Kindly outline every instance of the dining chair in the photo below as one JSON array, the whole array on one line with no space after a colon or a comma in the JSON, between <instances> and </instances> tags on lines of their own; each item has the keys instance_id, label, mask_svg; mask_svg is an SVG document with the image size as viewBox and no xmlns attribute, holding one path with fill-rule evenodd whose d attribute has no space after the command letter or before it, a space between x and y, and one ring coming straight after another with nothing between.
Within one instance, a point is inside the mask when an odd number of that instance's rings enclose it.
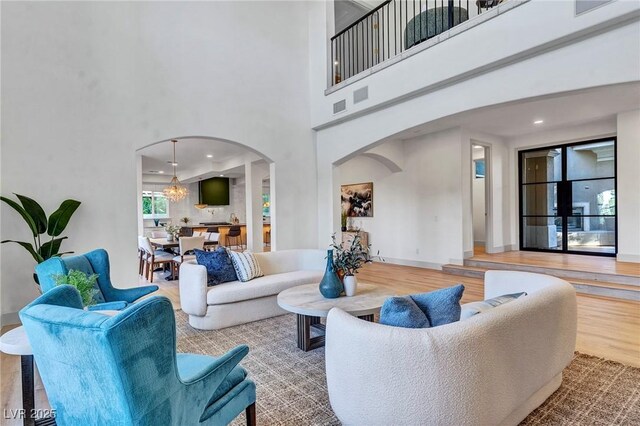
<instances>
[{"instance_id":1,"label":"dining chair","mask_svg":"<svg viewBox=\"0 0 640 426\"><path fill-rule=\"evenodd\" d=\"M195 259L195 255L191 253L196 249L203 250L204 246L205 236L195 236L191 237L180 237L179 242L179 255L173 257L172 270L172 278L175 279L178 273L178 268L183 262Z\"/></svg>"},{"instance_id":2,"label":"dining chair","mask_svg":"<svg viewBox=\"0 0 640 426\"><path fill-rule=\"evenodd\" d=\"M232 225L234 226L230 226L229 230L226 236L226 246L231 247L232 245L230 240L233 239L233 246L243 249L243 244L241 231L241 227L237 225ZM238 243L239 240L239 245Z\"/></svg>"},{"instance_id":3,"label":"dining chair","mask_svg":"<svg viewBox=\"0 0 640 426\"><path fill-rule=\"evenodd\" d=\"M153 282L154 272L156 266L160 266L164 268L168 265L172 268L173 260L173 255L168 253L156 250L151 243L149 237L138 236L138 245L145 253L145 261L144 276L151 282Z\"/></svg>"},{"instance_id":4,"label":"dining chair","mask_svg":"<svg viewBox=\"0 0 640 426\"><path fill-rule=\"evenodd\" d=\"M79 291L72 286L64 285L52 289L21 310L19 314L32 348L35 361L58 425L78 426L82 425L173 426L191 425L210 426L228 425L242 412L247 413L247 426L255 426L256 387L254 382L247 378L247 371L238 363L247 355L249 348L242 344L218 356L183 353L177 353L175 316L171 302L164 296L154 296L132 305L113 316L83 310Z\"/></svg>"}]
</instances>

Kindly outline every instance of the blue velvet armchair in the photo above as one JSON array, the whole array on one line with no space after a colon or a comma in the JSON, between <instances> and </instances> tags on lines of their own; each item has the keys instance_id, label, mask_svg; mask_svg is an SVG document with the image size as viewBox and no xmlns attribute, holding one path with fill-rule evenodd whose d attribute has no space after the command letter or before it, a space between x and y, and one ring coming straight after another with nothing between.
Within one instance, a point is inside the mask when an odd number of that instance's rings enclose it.
<instances>
[{"instance_id":1,"label":"blue velvet armchair","mask_svg":"<svg viewBox=\"0 0 640 426\"><path fill-rule=\"evenodd\" d=\"M78 270L88 274L98 274L96 293L94 297L96 304L91 306L89 310L120 310L141 297L158 290L158 286L153 285L124 289L113 288L110 278L110 270L108 254L104 249L97 249L82 255L63 257L53 257L37 265L35 269L42 292L44 293L56 287L55 275L65 275L71 270Z\"/></svg>"},{"instance_id":2,"label":"blue velvet armchair","mask_svg":"<svg viewBox=\"0 0 640 426\"><path fill-rule=\"evenodd\" d=\"M255 425L255 384L246 377L247 373L238 363L249 352L246 344L237 347L218 358L202 355L176 353L176 330L174 313L170 301L163 296L155 296L132 305L112 317L98 313L83 310L79 292L73 286L63 285L48 291L22 310L19 314L32 346L33 352L51 406L55 411L58 425L226 425L245 410L248 425Z\"/></svg>"}]
</instances>

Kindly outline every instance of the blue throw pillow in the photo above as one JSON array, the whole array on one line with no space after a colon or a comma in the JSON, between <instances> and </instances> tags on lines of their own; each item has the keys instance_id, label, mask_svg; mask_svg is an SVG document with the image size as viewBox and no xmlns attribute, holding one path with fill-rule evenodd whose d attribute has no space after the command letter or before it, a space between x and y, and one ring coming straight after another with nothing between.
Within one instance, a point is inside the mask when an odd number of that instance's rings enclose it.
<instances>
[{"instance_id":1,"label":"blue throw pillow","mask_svg":"<svg viewBox=\"0 0 640 426\"><path fill-rule=\"evenodd\" d=\"M220 247L214 251L206 251L194 249L197 263L206 267L208 278L208 285L211 286L231 281L237 281L237 276L234 267L228 254L225 248Z\"/></svg>"},{"instance_id":2,"label":"blue throw pillow","mask_svg":"<svg viewBox=\"0 0 640 426\"><path fill-rule=\"evenodd\" d=\"M455 286L425 293L413 295L410 296L417 306L424 312L428 319L431 327L438 326L458 321L460 320L461 311L460 300L465 288L460 284Z\"/></svg>"},{"instance_id":3,"label":"blue throw pillow","mask_svg":"<svg viewBox=\"0 0 640 426\"><path fill-rule=\"evenodd\" d=\"M409 296L403 297L391 297L385 300L380 312L379 324L408 328L429 328L430 324L428 318Z\"/></svg>"}]
</instances>

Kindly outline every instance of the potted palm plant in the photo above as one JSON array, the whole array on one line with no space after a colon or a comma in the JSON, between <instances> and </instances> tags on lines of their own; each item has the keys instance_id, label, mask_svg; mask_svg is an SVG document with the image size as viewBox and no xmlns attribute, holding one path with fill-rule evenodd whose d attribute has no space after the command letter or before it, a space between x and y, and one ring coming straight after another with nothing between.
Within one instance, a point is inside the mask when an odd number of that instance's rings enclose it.
<instances>
[{"instance_id":1,"label":"potted palm plant","mask_svg":"<svg viewBox=\"0 0 640 426\"><path fill-rule=\"evenodd\" d=\"M52 257L73 253L73 251L61 252L61 246L63 241L69 237L64 236L60 236L67 226L72 216L82 202L71 199L64 200L59 208L48 217L42 207L34 200L21 194L15 194L18 199L19 203L7 197L0 196L0 199L15 210L23 218L32 234L33 242L18 241L12 240L2 240L1 243L15 243L26 249L38 264ZM34 272L34 279L37 283L37 276Z\"/></svg>"}]
</instances>

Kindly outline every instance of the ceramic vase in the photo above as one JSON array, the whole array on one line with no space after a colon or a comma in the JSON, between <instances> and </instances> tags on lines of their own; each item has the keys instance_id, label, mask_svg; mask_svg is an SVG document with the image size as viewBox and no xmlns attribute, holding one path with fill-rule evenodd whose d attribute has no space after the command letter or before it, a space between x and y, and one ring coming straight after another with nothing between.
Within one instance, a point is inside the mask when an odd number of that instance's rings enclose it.
<instances>
[{"instance_id":1,"label":"ceramic vase","mask_svg":"<svg viewBox=\"0 0 640 426\"><path fill-rule=\"evenodd\" d=\"M170 233L168 233L166 238L168 242L173 242L174 240L174 235Z\"/></svg>"},{"instance_id":2,"label":"ceramic vase","mask_svg":"<svg viewBox=\"0 0 640 426\"><path fill-rule=\"evenodd\" d=\"M325 273L320 283L319 288L320 292L324 298L338 298L343 290L343 285L338 276L335 270L333 262L333 250L327 250L327 263Z\"/></svg>"},{"instance_id":3,"label":"ceramic vase","mask_svg":"<svg viewBox=\"0 0 640 426\"><path fill-rule=\"evenodd\" d=\"M346 275L343 280L344 288L346 296L350 297L355 295L357 291L357 279L355 275Z\"/></svg>"}]
</instances>

